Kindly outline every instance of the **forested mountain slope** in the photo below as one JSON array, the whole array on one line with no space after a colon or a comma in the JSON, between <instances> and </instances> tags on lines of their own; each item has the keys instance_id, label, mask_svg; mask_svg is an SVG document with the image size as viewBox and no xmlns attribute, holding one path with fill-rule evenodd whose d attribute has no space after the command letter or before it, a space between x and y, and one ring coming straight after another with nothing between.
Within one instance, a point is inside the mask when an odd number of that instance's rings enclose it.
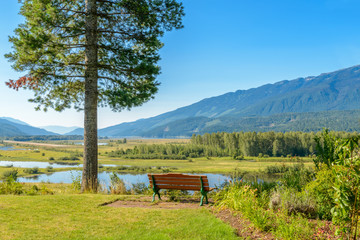
<instances>
[{"instance_id":1,"label":"forested mountain slope","mask_svg":"<svg viewBox=\"0 0 360 240\"><path fill-rule=\"evenodd\" d=\"M100 136L189 136L190 132L197 133L217 131L236 131L240 130L263 131L273 130L278 131L292 130L309 131L316 130L327 125L336 127L338 130L355 129L359 127L353 123L359 121L348 116L340 116L339 112L333 110L351 110L360 109L360 65L329 73L325 73L315 77L300 78L290 81L286 80L271 84L267 84L260 87L247 90L240 90L215 97L208 98L188 106L150 118L128 123L124 123L99 130ZM285 113L308 113L312 114L296 115L303 120L294 123L283 123L288 117ZM336 121L337 117L342 117L342 122L338 124L328 123ZM358 112L350 112L343 113L350 114L354 117L358 117ZM329 111L328 113L315 113Z\"/></svg>"}]
</instances>

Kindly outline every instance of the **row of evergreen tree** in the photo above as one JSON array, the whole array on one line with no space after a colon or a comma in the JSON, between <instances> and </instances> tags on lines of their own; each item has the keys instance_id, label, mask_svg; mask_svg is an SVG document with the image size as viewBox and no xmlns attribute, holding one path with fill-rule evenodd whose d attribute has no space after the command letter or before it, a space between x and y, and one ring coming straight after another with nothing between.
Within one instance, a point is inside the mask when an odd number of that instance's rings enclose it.
<instances>
[{"instance_id":1,"label":"row of evergreen tree","mask_svg":"<svg viewBox=\"0 0 360 240\"><path fill-rule=\"evenodd\" d=\"M316 133L292 132L280 133L282 132L238 132L232 133L221 132L217 133L207 133L203 135L193 135L189 144L152 144L150 145L144 144L136 146L132 149L120 149L109 153L109 157L122 157L134 159L181 159L201 157L222 157L229 156L239 160L244 156L250 156L254 157L263 156L306 156L315 154L316 143L315 138L320 136L321 132ZM346 132L333 132L334 136L345 138L357 135L356 131L352 133Z\"/></svg>"},{"instance_id":2,"label":"row of evergreen tree","mask_svg":"<svg viewBox=\"0 0 360 240\"><path fill-rule=\"evenodd\" d=\"M241 155L248 156L257 156L261 155L278 156L284 156L288 155L297 156L307 156L315 153L315 145L316 147L315 137L320 136L321 132L316 133L312 132L308 133L302 132L238 132L231 133L221 132L216 133L207 133L203 135L193 135L191 139L191 145L200 146L205 146L222 149L227 156ZM334 135L341 138L347 138L359 134L356 132L333 132Z\"/></svg>"}]
</instances>

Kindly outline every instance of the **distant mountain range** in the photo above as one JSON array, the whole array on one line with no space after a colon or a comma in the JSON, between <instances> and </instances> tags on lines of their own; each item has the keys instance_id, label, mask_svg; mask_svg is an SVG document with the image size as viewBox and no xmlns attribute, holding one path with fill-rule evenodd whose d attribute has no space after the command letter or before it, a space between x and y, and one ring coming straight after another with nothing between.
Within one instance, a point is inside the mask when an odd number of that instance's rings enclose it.
<instances>
[{"instance_id":1,"label":"distant mountain range","mask_svg":"<svg viewBox=\"0 0 360 240\"><path fill-rule=\"evenodd\" d=\"M47 131L43 129L34 127L26 123L16 119L4 117L0 119L0 136L10 137L15 136L39 135L57 135L56 133Z\"/></svg>"},{"instance_id":2,"label":"distant mountain range","mask_svg":"<svg viewBox=\"0 0 360 240\"><path fill-rule=\"evenodd\" d=\"M344 111L360 109L360 65L329 73L325 73L315 77L299 78L291 81L287 80L265 85L247 90L241 90L206 99L185 107L150 118L128 123L124 123L99 130L99 136L128 136L161 137L189 136L195 133L200 133L222 131L288 131L292 130L307 131L316 131L325 126L335 130L360 130L359 122L360 116L358 111Z\"/></svg>"},{"instance_id":3,"label":"distant mountain range","mask_svg":"<svg viewBox=\"0 0 360 240\"><path fill-rule=\"evenodd\" d=\"M67 127L55 125L52 125L48 126L42 126L38 128L46 129L45 130L59 134L66 134L74 130L80 128L78 127ZM83 135L81 134L76 134L79 135Z\"/></svg>"},{"instance_id":4,"label":"distant mountain range","mask_svg":"<svg viewBox=\"0 0 360 240\"><path fill-rule=\"evenodd\" d=\"M210 132L225 131L229 132L238 131L317 131L325 127L333 130L360 131L360 65L321 75L295 79L290 81L286 80L272 84L268 84L247 90L240 90L205 99L193 104L150 118L99 129L99 136L122 137L130 136L151 137L189 137L194 133L199 134ZM66 134L73 135L83 135L83 128L78 128Z\"/></svg>"}]
</instances>

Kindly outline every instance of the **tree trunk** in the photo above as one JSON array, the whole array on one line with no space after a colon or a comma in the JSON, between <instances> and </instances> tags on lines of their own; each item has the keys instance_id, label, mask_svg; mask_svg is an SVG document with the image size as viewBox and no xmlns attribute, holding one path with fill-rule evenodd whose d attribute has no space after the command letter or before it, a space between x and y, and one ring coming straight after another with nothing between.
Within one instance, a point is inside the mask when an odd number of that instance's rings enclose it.
<instances>
[{"instance_id":1,"label":"tree trunk","mask_svg":"<svg viewBox=\"0 0 360 240\"><path fill-rule=\"evenodd\" d=\"M98 91L97 87L98 73L97 64L98 60L97 47L97 17L96 15L97 11L96 0L86 0L86 13L87 11L85 27L86 35L85 60L85 95L84 118L84 160L83 167L82 186L81 188L82 192L86 191L96 192L98 183L97 181L98 167L98 163L97 156L98 158L97 131L97 105Z\"/></svg>"}]
</instances>

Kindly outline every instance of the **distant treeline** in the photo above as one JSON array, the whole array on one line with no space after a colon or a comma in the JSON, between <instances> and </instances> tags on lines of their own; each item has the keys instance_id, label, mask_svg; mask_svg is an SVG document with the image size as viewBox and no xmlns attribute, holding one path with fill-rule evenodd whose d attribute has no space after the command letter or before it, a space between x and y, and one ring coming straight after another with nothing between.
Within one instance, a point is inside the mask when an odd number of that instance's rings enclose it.
<instances>
[{"instance_id":1,"label":"distant treeline","mask_svg":"<svg viewBox=\"0 0 360 240\"><path fill-rule=\"evenodd\" d=\"M34 136L22 136L8 137L4 138L7 140L20 141L47 141L66 140L83 140L83 136L79 135L36 135Z\"/></svg>"},{"instance_id":2,"label":"distant treeline","mask_svg":"<svg viewBox=\"0 0 360 240\"><path fill-rule=\"evenodd\" d=\"M132 149L121 149L107 153L111 157L122 157L132 159L182 159L202 157L232 157L235 159L241 159L245 156L257 157L278 156L308 156L316 153L315 148L316 144L315 137L320 135L320 133L288 132L284 133L268 132L247 132L227 133L224 132L220 133L215 133L200 135L193 135L189 144L162 144L142 145L136 146ZM343 138L358 135L358 133L338 132L333 132L335 136Z\"/></svg>"},{"instance_id":3,"label":"distant treeline","mask_svg":"<svg viewBox=\"0 0 360 240\"><path fill-rule=\"evenodd\" d=\"M173 159L178 160L187 159L188 157L192 158L208 156L210 157L221 156L226 156L225 152L222 149L209 146L200 146L192 144L152 144L150 145L143 144L136 146L132 149L120 149L109 153L109 157L121 157L133 159Z\"/></svg>"},{"instance_id":4,"label":"distant treeline","mask_svg":"<svg viewBox=\"0 0 360 240\"><path fill-rule=\"evenodd\" d=\"M217 149L219 148L225 151L226 155L231 156L238 154L241 154L245 156L262 156L266 155L273 156L285 156L289 155L296 156L307 156L315 153L315 145L316 147L315 137L320 135L321 132L316 133L312 132L308 133L302 132L288 132L284 133L278 132L240 132L230 133L223 132L219 133L207 133L203 135L193 135L191 139L191 144L194 145L212 147ZM334 135L338 137L345 138L357 135L359 134L356 132L333 132Z\"/></svg>"}]
</instances>

